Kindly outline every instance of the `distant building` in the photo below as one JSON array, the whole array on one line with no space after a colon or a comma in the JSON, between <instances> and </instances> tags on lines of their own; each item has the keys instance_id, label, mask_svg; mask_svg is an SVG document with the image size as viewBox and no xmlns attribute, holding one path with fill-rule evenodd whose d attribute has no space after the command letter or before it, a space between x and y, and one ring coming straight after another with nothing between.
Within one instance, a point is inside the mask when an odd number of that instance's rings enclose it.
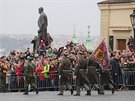
<instances>
[{"instance_id":1,"label":"distant building","mask_svg":"<svg viewBox=\"0 0 135 101\"><path fill-rule=\"evenodd\" d=\"M93 52L94 51L92 39L91 41L90 36L90 26L88 26L88 35L86 39L86 47L89 52Z\"/></svg>"},{"instance_id":2,"label":"distant building","mask_svg":"<svg viewBox=\"0 0 135 101\"><path fill-rule=\"evenodd\" d=\"M130 18L130 14L132 14L133 10L135 7L135 0L107 0L98 3L98 6L101 12L100 19L101 17L100 30L100 35L103 39L104 35L106 37L106 41L108 45L108 48L110 48L110 50L126 50L128 49L126 44L128 40L131 35L133 36L133 32L131 23Z\"/></svg>"},{"instance_id":3,"label":"distant building","mask_svg":"<svg viewBox=\"0 0 135 101\"><path fill-rule=\"evenodd\" d=\"M74 27L74 32L72 38L72 40L71 40L74 44L78 44L78 41L76 37L75 26Z\"/></svg>"}]
</instances>

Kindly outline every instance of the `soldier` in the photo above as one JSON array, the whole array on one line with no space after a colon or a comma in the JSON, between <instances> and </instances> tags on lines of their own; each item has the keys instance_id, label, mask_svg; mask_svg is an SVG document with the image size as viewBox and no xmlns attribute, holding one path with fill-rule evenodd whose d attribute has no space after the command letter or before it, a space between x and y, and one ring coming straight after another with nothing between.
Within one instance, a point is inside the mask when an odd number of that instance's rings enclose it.
<instances>
[{"instance_id":1,"label":"soldier","mask_svg":"<svg viewBox=\"0 0 135 101\"><path fill-rule=\"evenodd\" d=\"M100 74L100 88L98 92L98 94L104 94L104 85L107 85L111 90L113 95L115 91L115 88L114 90L115 85L112 78L110 70L112 69L110 67L110 69L103 71L101 69Z\"/></svg>"},{"instance_id":2,"label":"soldier","mask_svg":"<svg viewBox=\"0 0 135 101\"><path fill-rule=\"evenodd\" d=\"M87 72L87 76L91 84L93 84L96 90L99 90L99 84L98 86L99 82L99 78L97 72L97 68L98 64L90 58L89 57L88 62L87 66L88 64L87 69L88 69Z\"/></svg>"},{"instance_id":3,"label":"soldier","mask_svg":"<svg viewBox=\"0 0 135 101\"><path fill-rule=\"evenodd\" d=\"M71 73L70 67L71 63L68 57L67 58L68 54L66 51L63 53L63 57L60 64L60 69L59 67L60 71L60 77L59 75L60 80L60 84L59 87L60 93L57 95L63 95L64 86L66 85L69 90L71 91L71 96L73 93L73 89L70 84L69 75L70 71Z\"/></svg>"},{"instance_id":4,"label":"soldier","mask_svg":"<svg viewBox=\"0 0 135 101\"><path fill-rule=\"evenodd\" d=\"M26 64L24 65L26 65L24 69L24 74L25 86L25 90L24 95L28 95L28 88L29 84L33 87L36 92L36 94L38 94L38 90L36 85L35 84L35 76L34 78L35 74L34 75L35 71L35 67L36 68L34 64L32 62L32 58L28 56L27 59L28 59L28 63Z\"/></svg>"},{"instance_id":5,"label":"soldier","mask_svg":"<svg viewBox=\"0 0 135 101\"><path fill-rule=\"evenodd\" d=\"M7 57L3 56L0 58L0 92L5 92L6 79L7 65L5 62L6 58Z\"/></svg>"},{"instance_id":6,"label":"soldier","mask_svg":"<svg viewBox=\"0 0 135 101\"><path fill-rule=\"evenodd\" d=\"M86 96L87 95L91 95L91 85L88 79L86 74L87 62L83 55L83 52L79 51L78 53L79 53L77 61L77 66L75 71L75 75L74 79L76 76L76 87L77 93L73 96L80 96L80 87L81 83L83 83L85 88L86 88L87 92Z\"/></svg>"}]
</instances>

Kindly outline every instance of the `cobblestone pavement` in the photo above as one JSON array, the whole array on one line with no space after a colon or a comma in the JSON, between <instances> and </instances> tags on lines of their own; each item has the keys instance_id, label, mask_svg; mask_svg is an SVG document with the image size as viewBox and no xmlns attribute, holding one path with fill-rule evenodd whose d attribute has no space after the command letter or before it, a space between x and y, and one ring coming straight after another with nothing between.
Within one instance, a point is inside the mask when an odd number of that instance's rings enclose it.
<instances>
[{"instance_id":1,"label":"cobblestone pavement","mask_svg":"<svg viewBox=\"0 0 135 101\"><path fill-rule=\"evenodd\" d=\"M85 96L85 93L87 92L83 91L81 92L81 96L74 96L70 95L70 92L69 91L65 91L63 96L60 96L56 95L60 92L56 91L42 91L41 93L40 91L38 95L35 94L35 92L30 92L29 95L23 95L23 92L7 93L0 93L0 101L134 101L135 99L135 91L118 91L114 93L116 94L112 95L110 91L105 91L105 95L98 95L96 91L92 91L92 96Z\"/></svg>"}]
</instances>

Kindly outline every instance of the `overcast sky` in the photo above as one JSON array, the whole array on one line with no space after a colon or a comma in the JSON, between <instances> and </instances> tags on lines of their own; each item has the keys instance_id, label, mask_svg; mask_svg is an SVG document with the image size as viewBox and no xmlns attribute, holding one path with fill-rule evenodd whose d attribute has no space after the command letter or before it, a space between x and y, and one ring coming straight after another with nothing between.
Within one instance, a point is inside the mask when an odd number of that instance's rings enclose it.
<instances>
[{"instance_id":1,"label":"overcast sky","mask_svg":"<svg viewBox=\"0 0 135 101\"><path fill-rule=\"evenodd\" d=\"M43 7L46 14L48 18L49 25L48 28L48 32L52 34L72 34L74 29L74 24L76 27L76 33L79 34L87 34L88 30L88 27L86 26L90 25L91 29L90 30L91 35L99 35L100 29L100 11L96 3L104 0L0 0L0 34L32 34L37 35L38 26L37 23L39 15L38 10L39 7Z\"/></svg>"}]
</instances>

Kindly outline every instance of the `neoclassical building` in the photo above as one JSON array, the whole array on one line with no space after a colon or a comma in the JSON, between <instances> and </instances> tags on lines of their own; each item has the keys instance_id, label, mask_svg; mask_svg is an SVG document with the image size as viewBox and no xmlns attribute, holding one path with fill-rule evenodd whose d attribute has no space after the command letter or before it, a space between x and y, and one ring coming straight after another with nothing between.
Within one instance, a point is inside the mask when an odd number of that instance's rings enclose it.
<instances>
[{"instance_id":1,"label":"neoclassical building","mask_svg":"<svg viewBox=\"0 0 135 101\"><path fill-rule=\"evenodd\" d=\"M133 37L133 32L131 23L130 18L130 14L132 14L133 10L135 7L135 0L105 0L107 1L102 1L98 3L98 6L100 10L100 20L101 18L100 27L100 34L101 38L105 37L109 48L112 50L127 50L127 44L129 37L130 36L132 35Z\"/></svg>"}]
</instances>

